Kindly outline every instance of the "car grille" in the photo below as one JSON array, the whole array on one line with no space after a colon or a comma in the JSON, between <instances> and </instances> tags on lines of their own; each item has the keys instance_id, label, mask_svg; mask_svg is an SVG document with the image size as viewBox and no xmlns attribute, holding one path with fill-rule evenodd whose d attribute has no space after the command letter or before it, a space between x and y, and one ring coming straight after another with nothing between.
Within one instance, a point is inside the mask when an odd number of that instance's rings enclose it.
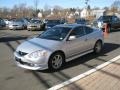
<instances>
[{"instance_id":1,"label":"car grille","mask_svg":"<svg viewBox=\"0 0 120 90\"><path fill-rule=\"evenodd\" d=\"M34 66L34 64L22 61L20 58L15 57L15 60L21 64L24 65L30 66Z\"/></svg>"},{"instance_id":2,"label":"car grille","mask_svg":"<svg viewBox=\"0 0 120 90\"><path fill-rule=\"evenodd\" d=\"M33 27L38 27L36 26L30 26Z\"/></svg>"},{"instance_id":3,"label":"car grille","mask_svg":"<svg viewBox=\"0 0 120 90\"><path fill-rule=\"evenodd\" d=\"M21 56L26 56L24 55L29 54L21 51L18 51L18 54Z\"/></svg>"},{"instance_id":4,"label":"car grille","mask_svg":"<svg viewBox=\"0 0 120 90\"><path fill-rule=\"evenodd\" d=\"M15 26L19 26L17 25L12 25Z\"/></svg>"}]
</instances>

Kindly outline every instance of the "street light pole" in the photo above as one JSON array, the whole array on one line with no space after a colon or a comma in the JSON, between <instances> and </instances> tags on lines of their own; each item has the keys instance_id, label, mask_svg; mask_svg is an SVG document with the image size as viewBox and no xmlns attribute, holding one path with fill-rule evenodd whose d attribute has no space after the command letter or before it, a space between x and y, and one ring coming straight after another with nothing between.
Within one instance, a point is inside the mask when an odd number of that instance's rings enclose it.
<instances>
[{"instance_id":1,"label":"street light pole","mask_svg":"<svg viewBox=\"0 0 120 90\"><path fill-rule=\"evenodd\" d=\"M39 1L38 0L34 0L35 9L35 13L36 17L37 15L38 3Z\"/></svg>"}]
</instances>

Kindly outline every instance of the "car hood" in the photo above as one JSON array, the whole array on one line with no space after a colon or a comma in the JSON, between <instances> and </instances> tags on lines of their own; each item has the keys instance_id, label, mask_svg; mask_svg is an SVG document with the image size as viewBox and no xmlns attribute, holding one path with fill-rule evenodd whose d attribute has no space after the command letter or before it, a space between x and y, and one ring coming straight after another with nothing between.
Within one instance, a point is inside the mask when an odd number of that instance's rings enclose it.
<instances>
[{"instance_id":1,"label":"car hood","mask_svg":"<svg viewBox=\"0 0 120 90\"><path fill-rule=\"evenodd\" d=\"M61 42L59 41L49 40L38 38L32 38L34 39L29 39L31 40L26 41L20 45L18 47L16 51L22 51L23 52L30 53L34 52L38 50L44 50L53 51L60 48Z\"/></svg>"}]
</instances>

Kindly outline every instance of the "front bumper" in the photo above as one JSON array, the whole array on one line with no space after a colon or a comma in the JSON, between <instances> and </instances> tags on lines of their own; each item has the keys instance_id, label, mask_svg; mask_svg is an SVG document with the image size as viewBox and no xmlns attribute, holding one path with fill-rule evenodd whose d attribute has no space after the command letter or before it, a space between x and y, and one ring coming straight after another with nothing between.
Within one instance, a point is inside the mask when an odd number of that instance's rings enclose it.
<instances>
[{"instance_id":1,"label":"front bumper","mask_svg":"<svg viewBox=\"0 0 120 90\"><path fill-rule=\"evenodd\" d=\"M21 26L9 26L9 29L23 29L23 27Z\"/></svg>"},{"instance_id":2,"label":"front bumper","mask_svg":"<svg viewBox=\"0 0 120 90\"><path fill-rule=\"evenodd\" d=\"M40 30L41 27L35 26L28 26L27 29L30 30Z\"/></svg>"},{"instance_id":3,"label":"front bumper","mask_svg":"<svg viewBox=\"0 0 120 90\"><path fill-rule=\"evenodd\" d=\"M33 28L27 28L27 30L39 30L39 28L35 28L31 27Z\"/></svg>"},{"instance_id":4,"label":"front bumper","mask_svg":"<svg viewBox=\"0 0 120 90\"><path fill-rule=\"evenodd\" d=\"M22 57L16 53L14 53L15 56L15 62L17 66L21 67L21 68L30 69L30 70L44 70L48 68L48 64L45 62L45 60L41 60L41 63L34 63L34 62L32 62L26 59L25 57ZM43 59L42 57L41 59ZM44 61L44 62L43 62Z\"/></svg>"},{"instance_id":5,"label":"front bumper","mask_svg":"<svg viewBox=\"0 0 120 90\"><path fill-rule=\"evenodd\" d=\"M44 70L48 68L47 65L42 65L32 66L34 67L26 65L25 65L18 62L16 62L16 65L22 68L32 70Z\"/></svg>"}]
</instances>

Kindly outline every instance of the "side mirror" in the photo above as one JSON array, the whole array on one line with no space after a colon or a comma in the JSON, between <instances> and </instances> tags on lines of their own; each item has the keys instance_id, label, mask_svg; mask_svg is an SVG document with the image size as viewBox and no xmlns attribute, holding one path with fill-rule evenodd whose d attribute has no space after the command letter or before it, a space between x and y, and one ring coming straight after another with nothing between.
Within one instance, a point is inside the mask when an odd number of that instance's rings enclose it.
<instances>
[{"instance_id":1,"label":"side mirror","mask_svg":"<svg viewBox=\"0 0 120 90\"><path fill-rule=\"evenodd\" d=\"M76 36L69 36L69 40L68 38L69 41L76 39Z\"/></svg>"}]
</instances>

